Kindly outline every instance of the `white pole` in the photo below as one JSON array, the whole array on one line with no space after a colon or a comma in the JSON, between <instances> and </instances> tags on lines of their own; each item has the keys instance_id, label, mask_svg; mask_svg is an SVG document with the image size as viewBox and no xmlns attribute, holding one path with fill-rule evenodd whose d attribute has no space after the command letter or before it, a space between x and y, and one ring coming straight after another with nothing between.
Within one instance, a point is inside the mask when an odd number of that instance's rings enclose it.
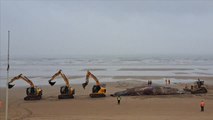
<instances>
[{"instance_id":1,"label":"white pole","mask_svg":"<svg viewBox=\"0 0 213 120\"><path fill-rule=\"evenodd\" d=\"M8 31L8 57L7 62L8 60L7 72L7 76L6 89L6 105L5 116L5 120L8 120L8 89L9 75L9 66L10 68L9 63L9 55L10 41L10 31Z\"/></svg>"}]
</instances>

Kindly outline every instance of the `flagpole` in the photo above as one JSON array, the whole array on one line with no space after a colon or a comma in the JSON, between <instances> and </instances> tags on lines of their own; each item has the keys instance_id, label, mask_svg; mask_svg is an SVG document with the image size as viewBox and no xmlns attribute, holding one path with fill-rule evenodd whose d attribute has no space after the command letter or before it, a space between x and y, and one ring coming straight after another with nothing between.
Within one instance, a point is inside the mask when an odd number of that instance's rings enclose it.
<instances>
[{"instance_id":1,"label":"flagpole","mask_svg":"<svg viewBox=\"0 0 213 120\"><path fill-rule=\"evenodd\" d=\"M9 52L10 44L10 31L8 31L8 50L7 63L8 61L7 70L7 76L6 89L6 105L5 116L5 120L8 120L8 89L9 75L9 66L10 68L9 63L9 54L10 50Z\"/></svg>"}]
</instances>

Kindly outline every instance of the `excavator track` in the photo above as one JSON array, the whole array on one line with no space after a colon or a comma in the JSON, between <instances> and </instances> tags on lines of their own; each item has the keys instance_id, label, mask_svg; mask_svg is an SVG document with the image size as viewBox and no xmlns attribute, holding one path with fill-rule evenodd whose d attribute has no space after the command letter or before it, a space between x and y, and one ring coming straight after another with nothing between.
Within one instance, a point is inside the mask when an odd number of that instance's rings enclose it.
<instances>
[{"instance_id":1,"label":"excavator track","mask_svg":"<svg viewBox=\"0 0 213 120\"><path fill-rule=\"evenodd\" d=\"M91 93L90 96L92 98L97 98L106 97L106 95L104 94L99 94Z\"/></svg>"},{"instance_id":2,"label":"excavator track","mask_svg":"<svg viewBox=\"0 0 213 120\"><path fill-rule=\"evenodd\" d=\"M72 95L58 95L58 99L73 99L75 97Z\"/></svg>"},{"instance_id":3,"label":"excavator track","mask_svg":"<svg viewBox=\"0 0 213 120\"><path fill-rule=\"evenodd\" d=\"M24 100L26 101L37 100L41 100L42 96L41 95L35 96L29 95L25 97Z\"/></svg>"}]
</instances>

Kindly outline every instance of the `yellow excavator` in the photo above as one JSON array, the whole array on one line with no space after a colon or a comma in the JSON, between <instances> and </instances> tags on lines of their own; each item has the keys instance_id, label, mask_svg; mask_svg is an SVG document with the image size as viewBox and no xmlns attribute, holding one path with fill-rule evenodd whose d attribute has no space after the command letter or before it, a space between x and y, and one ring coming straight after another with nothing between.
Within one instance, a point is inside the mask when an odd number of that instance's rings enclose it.
<instances>
[{"instance_id":1,"label":"yellow excavator","mask_svg":"<svg viewBox=\"0 0 213 120\"><path fill-rule=\"evenodd\" d=\"M17 76L13 78L12 78L10 82L8 82L8 88L10 89L16 84L12 85L11 83L15 81L16 80L17 80L21 79L25 81L29 84L30 84L30 87L27 88L26 91L27 96L23 99L27 101L30 100L40 100L42 97L42 89L34 85L32 81L25 76L21 74Z\"/></svg>"},{"instance_id":2,"label":"yellow excavator","mask_svg":"<svg viewBox=\"0 0 213 120\"><path fill-rule=\"evenodd\" d=\"M85 89L85 88L88 84L89 83L89 79L90 77L94 79L96 81L96 85L94 85L92 89L92 93L90 95L91 98L96 98L103 97L107 96L105 95L106 91L105 84L100 84L99 80L95 77L97 76L95 76L89 71L87 71L86 78L86 82L82 84L83 88Z\"/></svg>"},{"instance_id":3,"label":"yellow excavator","mask_svg":"<svg viewBox=\"0 0 213 120\"><path fill-rule=\"evenodd\" d=\"M75 89L71 88L70 83L69 85L69 80L68 79L62 71L63 70L60 70L56 73L55 73L49 81L49 83L52 87L56 82L51 81L54 80L57 76L61 75L61 76L64 80L66 84L65 86L61 86L60 91L60 93L62 94L58 95L58 99L71 99L75 97L73 96L75 93Z\"/></svg>"}]
</instances>

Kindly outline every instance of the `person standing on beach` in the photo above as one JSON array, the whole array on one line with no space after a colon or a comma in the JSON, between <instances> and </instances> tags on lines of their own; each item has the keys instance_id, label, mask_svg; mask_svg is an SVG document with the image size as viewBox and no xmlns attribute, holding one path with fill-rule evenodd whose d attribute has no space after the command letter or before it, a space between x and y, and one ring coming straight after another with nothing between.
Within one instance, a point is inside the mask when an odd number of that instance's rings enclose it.
<instances>
[{"instance_id":1,"label":"person standing on beach","mask_svg":"<svg viewBox=\"0 0 213 120\"><path fill-rule=\"evenodd\" d=\"M170 80L169 78L168 83L170 86Z\"/></svg>"},{"instance_id":2,"label":"person standing on beach","mask_svg":"<svg viewBox=\"0 0 213 120\"><path fill-rule=\"evenodd\" d=\"M118 105L120 105L121 97L119 96L117 96L117 101Z\"/></svg>"},{"instance_id":3,"label":"person standing on beach","mask_svg":"<svg viewBox=\"0 0 213 120\"><path fill-rule=\"evenodd\" d=\"M204 103L203 99L200 103L201 111L202 112L204 112L205 101Z\"/></svg>"},{"instance_id":4,"label":"person standing on beach","mask_svg":"<svg viewBox=\"0 0 213 120\"><path fill-rule=\"evenodd\" d=\"M167 78L165 81L165 82L167 86Z\"/></svg>"}]
</instances>

